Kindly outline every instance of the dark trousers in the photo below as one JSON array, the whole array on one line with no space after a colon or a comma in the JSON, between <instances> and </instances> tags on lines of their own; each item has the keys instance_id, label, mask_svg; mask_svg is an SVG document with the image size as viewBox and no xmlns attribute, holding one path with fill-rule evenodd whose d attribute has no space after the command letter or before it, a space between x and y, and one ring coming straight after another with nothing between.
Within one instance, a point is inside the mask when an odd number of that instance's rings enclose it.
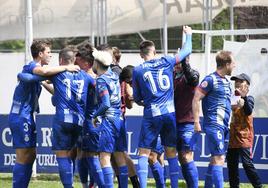
<instances>
[{"instance_id":1,"label":"dark trousers","mask_svg":"<svg viewBox=\"0 0 268 188\"><path fill-rule=\"evenodd\" d=\"M229 178L230 187L233 188L239 188L239 158L240 156L243 166L243 167L249 180L253 186L254 188L258 188L262 187L262 185L259 177L253 163L251 156L250 148L229 148L227 153L226 160L227 158L227 163Z\"/></svg>"}]
</instances>

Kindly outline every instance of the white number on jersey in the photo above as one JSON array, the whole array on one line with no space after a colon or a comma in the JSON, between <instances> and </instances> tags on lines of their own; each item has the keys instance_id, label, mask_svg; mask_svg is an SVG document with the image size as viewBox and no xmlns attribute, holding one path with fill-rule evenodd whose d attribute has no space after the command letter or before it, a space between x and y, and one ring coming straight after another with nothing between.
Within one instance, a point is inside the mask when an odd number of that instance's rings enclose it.
<instances>
[{"instance_id":1,"label":"white number on jersey","mask_svg":"<svg viewBox=\"0 0 268 188\"><path fill-rule=\"evenodd\" d=\"M76 101L80 101L81 100L81 96L83 91L84 84L84 80L73 80L73 83L75 86L76 84L78 89L76 91ZM70 79L64 79L63 82L65 84L66 88L66 99L69 100L71 99L71 83Z\"/></svg>"},{"instance_id":2,"label":"white number on jersey","mask_svg":"<svg viewBox=\"0 0 268 188\"><path fill-rule=\"evenodd\" d=\"M157 74L157 82L160 89L160 90L165 91L169 89L170 87L170 81L168 75L163 74L164 68L163 68L159 70ZM145 81L148 80L149 83L151 88L152 93L155 94L157 93L157 89L155 81L153 78L151 71L146 71L148 72L145 72L143 76Z\"/></svg>"}]
</instances>

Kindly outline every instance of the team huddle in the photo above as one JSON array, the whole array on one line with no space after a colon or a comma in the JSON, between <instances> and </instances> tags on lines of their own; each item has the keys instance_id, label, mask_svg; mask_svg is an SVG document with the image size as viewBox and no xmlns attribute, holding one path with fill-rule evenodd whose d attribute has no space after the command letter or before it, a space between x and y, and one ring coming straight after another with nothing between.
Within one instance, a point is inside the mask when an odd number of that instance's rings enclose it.
<instances>
[{"instance_id":1,"label":"team huddle","mask_svg":"<svg viewBox=\"0 0 268 188\"><path fill-rule=\"evenodd\" d=\"M252 118L252 110L254 106L254 99L247 97L248 90L245 86L244 81L249 87L250 81L246 74L242 74L232 77L241 96L235 104L231 103L232 90L230 81L226 76L230 76L235 65L231 52L227 51L221 51L216 55L217 70L203 79L199 85L199 73L189 65L189 56L192 51L192 29L186 25L183 30L186 35L186 40L181 50L174 56L168 56L157 58L154 42L145 40L140 43L140 54L145 62L135 67L128 65L122 69L118 64L121 56L119 48L102 45L95 48L87 42L77 46L67 46L59 52L59 66L54 67L46 66L51 59L50 44L43 40L35 40L31 46L33 61L23 67L22 72L18 74L18 84L14 92L13 101L9 117L9 123L13 138L13 146L16 150L16 161L13 171L13 188L28 187L32 172L32 166L36 157L36 127L34 117L35 112L39 112L38 99L43 85L52 95L51 101L56 110L53 120L52 129L52 148L56 155L61 182L65 188L71 188L73 184L74 163L72 159L76 158L79 175L83 188L93 187L94 183L100 188L113 187L113 175L117 176L119 187L124 188L128 187L128 177L134 187L147 187L148 165L151 168L157 187L165 187L166 175L163 159L164 153L167 160L171 187L177 188L179 176L179 160L182 173L188 188L198 188L198 170L194 162L194 151L201 129L207 134L211 156L211 160L206 173L205 187L223 187L223 166L227 149L230 162L228 164L234 173L238 167L238 158L230 157L243 146L236 147L238 143L233 144L228 147L230 121L235 122L231 116L232 109L240 116L247 118ZM126 119L125 114L126 108L131 109L134 102L144 107L142 122L139 139L139 155L137 171L133 162L127 153ZM262 187L249 155L250 142L244 151L250 164L244 166L251 183L256 187ZM234 179L229 178L231 187L239 187L239 178L237 173ZM199 121L201 99L204 119L202 128ZM231 127L231 137L240 131ZM252 127L252 122L248 121L248 127ZM242 110L246 107L246 113Z\"/></svg>"}]
</instances>

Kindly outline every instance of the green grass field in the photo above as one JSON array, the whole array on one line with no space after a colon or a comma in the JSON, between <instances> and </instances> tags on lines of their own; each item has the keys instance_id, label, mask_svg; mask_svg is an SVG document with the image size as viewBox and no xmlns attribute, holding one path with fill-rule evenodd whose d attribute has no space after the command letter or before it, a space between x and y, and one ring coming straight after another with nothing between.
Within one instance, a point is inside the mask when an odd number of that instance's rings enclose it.
<instances>
[{"instance_id":1,"label":"green grass field","mask_svg":"<svg viewBox=\"0 0 268 188\"><path fill-rule=\"evenodd\" d=\"M31 180L29 187L30 188L61 188L63 187L59 179L59 176L56 174L41 174L37 176L37 178ZM0 173L0 187L3 188L11 188L12 186L12 174L4 173ZM81 188L81 184L80 184L78 176L75 176L74 188ZM155 188L154 180L153 179L149 179L148 182L148 188ZM250 188L252 187L251 184L240 184L240 188ZM182 188L186 188L185 182L181 180L179 182L179 187ZM201 180L200 182L200 186L198 187L203 187L204 184ZM227 183L226 182L224 187L229 187L229 184ZM167 187L171 186L170 185L168 180L167 183ZM264 188L268 188L268 185L264 185ZM115 187L117 187L117 182L115 182ZM130 185L129 183L129 187L133 187Z\"/></svg>"}]
</instances>

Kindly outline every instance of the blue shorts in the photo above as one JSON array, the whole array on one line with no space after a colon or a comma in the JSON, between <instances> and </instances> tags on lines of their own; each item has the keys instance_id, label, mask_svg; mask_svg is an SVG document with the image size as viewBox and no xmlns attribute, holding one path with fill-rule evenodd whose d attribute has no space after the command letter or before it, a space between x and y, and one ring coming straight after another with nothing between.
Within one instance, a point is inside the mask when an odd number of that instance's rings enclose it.
<instances>
[{"instance_id":1,"label":"blue shorts","mask_svg":"<svg viewBox=\"0 0 268 188\"><path fill-rule=\"evenodd\" d=\"M194 125L195 124L187 122L189 123L177 123L177 150L178 152L183 151L194 151L199 137L200 137L200 133L194 132Z\"/></svg>"},{"instance_id":2,"label":"blue shorts","mask_svg":"<svg viewBox=\"0 0 268 188\"><path fill-rule=\"evenodd\" d=\"M100 126L100 130L99 151L102 152L112 153L120 150L116 150L119 149L115 147L117 142L119 142L119 137L121 128L120 124L120 119L118 118L114 123L110 121L106 118L102 118L102 121Z\"/></svg>"},{"instance_id":3,"label":"blue shorts","mask_svg":"<svg viewBox=\"0 0 268 188\"><path fill-rule=\"evenodd\" d=\"M82 149L83 151L92 152L99 152L99 148L100 132L100 126L94 127L91 119L87 119L84 124L83 128L82 145Z\"/></svg>"},{"instance_id":4,"label":"blue shorts","mask_svg":"<svg viewBox=\"0 0 268 188\"><path fill-rule=\"evenodd\" d=\"M36 125L32 116L28 119L21 117L17 115L10 115L9 118L9 124L11 131L13 143L13 148L17 149L18 148L31 148L36 147L36 133L37 135L36 129Z\"/></svg>"},{"instance_id":5,"label":"blue shorts","mask_svg":"<svg viewBox=\"0 0 268 188\"><path fill-rule=\"evenodd\" d=\"M208 140L208 147L212 156L219 155L225 155L228 148L229 138L229 131L227 127L220 127L210 126L206 126L205 128L204 126L204 131Z\"/></svg>"},{"instance_id":6,"label":"blue shorts","mask_svg":"<svg viewBox=\"0 0 268 188\"><path fill-rule=\"evenodd\" d=\"M77 125L77 124L66 123L62 122L58 122L54 120L52 128L52 150L71 150L75 145L82 130L82 127Z\"/></svg>"},{"instance_id":7,"label":"blue shorts","mask_svg":"<svg viewBox=\"0 0 268 188\"><path fill-rule=\"evenodd\" d=\"M165 151L164 148L161 143L161 137L159 136L158 135L157 144L153 149L152 147L152 151L158 154L158 155L162 155L164 152Z\"/></svg>"},{"instance_id":8,"label":"blue shorts","mask_svg":"<svg viewBox=\"0 0 268 188\"><path fill-rule=\"evenodd\" d=\"M143 118L142 123L139 140L139 148L144 148L151 149L156 148L158 135L160 134L161 138L161 142L163 146L172 147L176 147L176 126L175 113L168 113L170 114L165 114L163 115L150 118Z\"/></svg>"},{"instance_id":9,"label":"blue shorts","mask_svg":"<svg viewBox=\"0 0 268 188\"><path fill-rule=\"evenodd\" d=\"M126 124L126 120L122 118L120 118L120 127L119 136L116 141L115 144L115 151L120 151L122 152L127 151L127 139Z\"/></svg>"}]
</instances>

